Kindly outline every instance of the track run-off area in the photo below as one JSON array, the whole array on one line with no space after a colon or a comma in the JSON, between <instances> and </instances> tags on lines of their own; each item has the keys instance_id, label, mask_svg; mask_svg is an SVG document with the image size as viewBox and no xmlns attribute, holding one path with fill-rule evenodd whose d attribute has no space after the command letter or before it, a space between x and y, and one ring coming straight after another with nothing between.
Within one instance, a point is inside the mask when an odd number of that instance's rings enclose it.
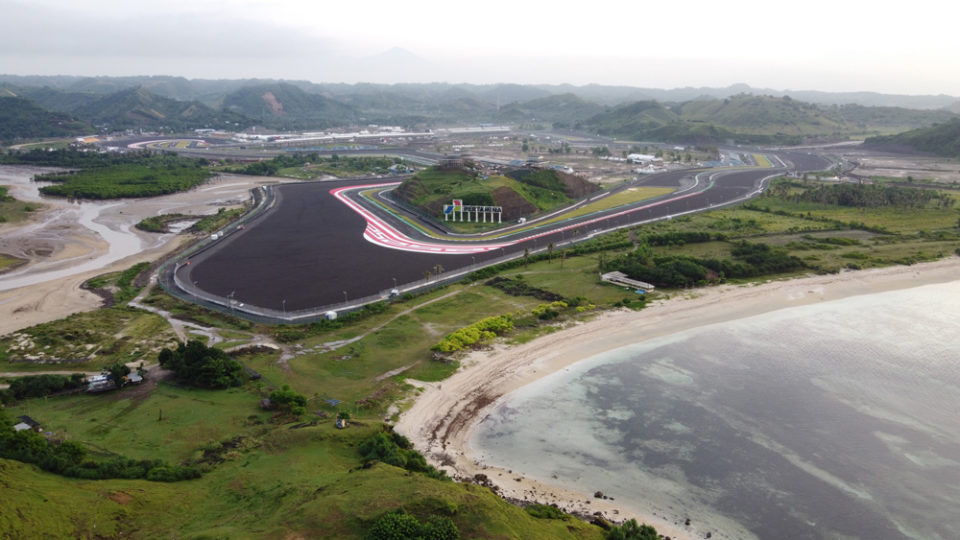
<instances>
[{"instance_id":1,"label":"track run-off area","mask_svg":"<svg viewBox=\"0 0 960 540\"><path fill-rule=\"evenodd\" d=\"M737 203L761 193L767 180L783 173L823 170L831 163L828 159L804 152L767 152L773 167L697 169L673 171L638 178L611 191L615 192L634 187L663 187L675 190L669 195L616 207L583 213L589 198L554 213L520 224L508 224L487 234L458 235L418 219L399 206L390 206L389 190L400 184L379 179L293 183L260 188L258 208L242 225L229 227L226 237L210 241L167 265L161 278L166 287L180 297L262 321L301 322L322 318L327 311L342 311L388 297L391 290L412 291L455 280L478 268L552 247L558 249L619 228L633 226Z\"/></svg>"}]
</instances>

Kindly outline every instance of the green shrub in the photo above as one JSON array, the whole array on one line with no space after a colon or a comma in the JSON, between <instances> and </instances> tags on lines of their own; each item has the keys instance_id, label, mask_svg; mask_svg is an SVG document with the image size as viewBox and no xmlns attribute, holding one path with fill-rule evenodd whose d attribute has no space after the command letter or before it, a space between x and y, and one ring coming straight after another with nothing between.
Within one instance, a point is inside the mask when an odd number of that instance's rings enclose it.
<instances>
[{"instance_id":1,"label":"green shrub","mask_svg":"<svg viewBox=\"0 0 960 540\"><path fill-rule=\"evenodd\" d=\"M658 540L658 535L654 527L645 524L640 526L635 519L631 519L618 526L613 527L605 533L605 540Z\"/></svg>"},{"instance_id":2,"label":"green shrub","mask_svg":"<svg viewBox=\"0 0 960 540\"><path fill-rule=\"evenodd\" d=\"M511 315L504 315L485 318L466 327L457 330L448 335L430 349L444 353L455 352L490 340L513 330L513 321Z\"/></svg>"},{"instance_id":3,"label":"green shrub","mask_svg":"<svg viewBox=\"0 0 960 540\"><path fill-rule=\"evenodd\" d=\"M539 519L568 519L570 516L558 508L554 506L539 504L533 504L523 507L525 511L532 516Z\"/></svg>"},{"instance_id":4,"label":"green shrub","mask_svg":"<svg viewBox=\"0 0 960 540\"><path fill-rule=\"evenodd\" d=\"M457 528L450 518L443 516L432 516L422 523L415 517L409 514L402 508L382 515L370 528L364 536L365 540L455 540L461 537Z\"/></svg>"}]
</instances>

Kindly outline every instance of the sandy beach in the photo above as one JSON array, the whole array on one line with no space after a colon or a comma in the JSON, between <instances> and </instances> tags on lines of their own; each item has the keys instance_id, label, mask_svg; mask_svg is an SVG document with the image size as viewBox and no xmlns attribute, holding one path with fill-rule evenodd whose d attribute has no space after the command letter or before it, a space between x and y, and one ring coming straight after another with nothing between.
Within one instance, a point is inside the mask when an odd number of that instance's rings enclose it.
<instances>
[{"instance_id":1,"label":"sandy beach","mask_svg":"<svg viewBox=\"0 0 960 540\"><path fill-rule=\"evenodd\" d=\"M768 313L772 311L855 296L960 280L960 257L952 257L935 262L808 277L743 286L726 285L694 290L657 301L640 312L623 310L605 313L590 321L576 324L520 346L510 347L499 345L487 350L474 352L463 358L461 369L451 377L439 383L410 382L424 389L408 410L402 414L395 429L410 439L429 461L459 479L475 479L476 475L484 475L506 498L554 504L571 512L590 515L600 512L608 519L619 521L632 517L655 526L660 533L673 538L703 538L706 531L697 530L696 525L684 526L684 516L668 514L642 515L613 501L593 497L596 486L582 486L582 491L574 492L524 477L520 471L506 471L479 462L468 444L475 427L502 398L514 390L589 357L654 338L711 324Z\"/></svg>"}]
</instances>

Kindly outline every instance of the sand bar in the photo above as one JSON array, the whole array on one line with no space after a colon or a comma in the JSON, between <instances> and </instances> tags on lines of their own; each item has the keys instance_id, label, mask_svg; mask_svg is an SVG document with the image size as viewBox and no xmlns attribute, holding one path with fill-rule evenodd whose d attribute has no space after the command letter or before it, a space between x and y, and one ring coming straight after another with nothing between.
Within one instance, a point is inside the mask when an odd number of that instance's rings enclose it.
<instances>
[{"instance_id":1,"label":"sand bar","mask_svg":"<svg viewBox=\"0 0 960 540\"><path fill-rule=\"evenodd\" d=\"M438 383L413 382L425 390L398 420L396 430L409 438L431 463L459 479L471 479L478 474L485 475L506 498L556 504L566 510L583 514L603 513L606 517L617 521L632 517L655 526L659 533L675 538L703 538L705 531L682 525L682 516L644 515L610 501L593 498L593 486L582 486L582 492L574 492L523 477L519 471L506 471L477 462L468 443L477 423L481 421L503 396L538 379L592 356L651 339L707 325L768 313L777 310L860 295L903 289L960 279L960 257L951 257L936 262L815 276L743 286L726 285L693 290L656 302L640 312L624 310L605 313L590 321L581 323L515 347L496 346L491 350L473 352L463 359L461 369L451 377Z\"/></svg>"}]
</instances>

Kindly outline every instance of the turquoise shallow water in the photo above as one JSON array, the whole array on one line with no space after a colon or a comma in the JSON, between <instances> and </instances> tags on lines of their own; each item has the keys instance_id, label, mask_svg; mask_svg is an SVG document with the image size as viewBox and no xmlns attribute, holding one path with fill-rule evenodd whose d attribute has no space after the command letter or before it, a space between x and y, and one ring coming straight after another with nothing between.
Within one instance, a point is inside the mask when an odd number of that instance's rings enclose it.
<instances>
[{"instance_id":1,"label":"turquoise shallow water","mask_svg":"<svg viewBox=\"0 0 960 540\"><path fill-rule=\"evenodd\" d=\"M822 303L695 329L591 358L511 394L483 421L471 442L483 461L586 492L601 491L640 511L682 520L689 516L698 532L712 531L714 538L783 538L960 539L960 281Z\"/></svg>"}]
</instances>

